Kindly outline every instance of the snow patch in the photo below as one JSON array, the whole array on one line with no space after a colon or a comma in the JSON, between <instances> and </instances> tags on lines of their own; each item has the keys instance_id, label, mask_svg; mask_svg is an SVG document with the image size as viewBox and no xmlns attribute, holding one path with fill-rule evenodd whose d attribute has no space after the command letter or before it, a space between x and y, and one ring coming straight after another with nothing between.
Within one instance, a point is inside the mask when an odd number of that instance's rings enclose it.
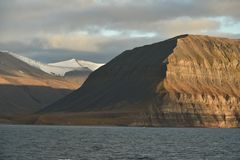
<instances>
[{"instance_id":1,"label":"snow patch","mask_svg":"<svg viewBox=\"0 0 240 160\"><path fill-rule=\"evenodd\" d=\"M93 71L97 69L103 65L105 64L100 63L96 63L88 61L73 59L69 59L71 60L64 61L53 63L49 63L49 65L54 66L63 67L70 66L68 67L79 68L88 68L92 71Z\"/></svg>"}]
</instances>

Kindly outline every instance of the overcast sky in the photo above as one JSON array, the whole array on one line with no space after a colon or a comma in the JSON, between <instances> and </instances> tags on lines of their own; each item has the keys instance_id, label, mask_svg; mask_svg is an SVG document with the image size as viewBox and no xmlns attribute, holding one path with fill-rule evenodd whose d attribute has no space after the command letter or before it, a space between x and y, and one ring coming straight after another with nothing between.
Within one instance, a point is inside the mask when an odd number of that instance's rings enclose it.
<instances>
[{"instance_id":1,"label":"overcast sky","mask_svg":"<svg viewBox=\"0 0 240 160\"><path fill-rule=\"evenodd\" d=\"M240 0L0 0L0 50L6 50L46 62L52 62L66 59L75 58L95 61L96 62L106 62L123 51L129 49L146 44L160 41L178 35L187 33L192 34L204 34L234 38L240 38Z\"/></svg>"}]
</instances>

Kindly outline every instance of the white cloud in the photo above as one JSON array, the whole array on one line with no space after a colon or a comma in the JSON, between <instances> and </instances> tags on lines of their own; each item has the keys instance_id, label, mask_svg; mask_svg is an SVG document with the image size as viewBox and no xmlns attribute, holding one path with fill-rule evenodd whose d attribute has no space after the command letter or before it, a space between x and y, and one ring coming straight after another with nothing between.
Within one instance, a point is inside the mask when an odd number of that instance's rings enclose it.
<instances>
[{"instance_id":1,"label":"white cloud","mask_svg":"<svg viewBox=\"0 0 240 160\"><path fill-rule=\"evenodd\" d=\"M88 35L82 35L64 34L48 34L50 35L45 35L44 38L47 42L48 44L48 48L57 49L65 49L75 51L97 52L100 52L99 44L107 41L106 39L100 36Z\"/></svg>"},{"instance_id":2,"label":"white cloud","mask_svg":"<svg viewBox=\"0 0 240 160\"><path fill-rule=\"evenodd\" d=\"M167 36L175 36L181 34L187 33L188 34L202 34L208 32L210 32L216 30L220 27L220 23L217 21L213 19L205 18L194 19L189 17L181 17L172 20L162 21L156 23L155 25L158 30Z\"/></svg>"}]
</instances>

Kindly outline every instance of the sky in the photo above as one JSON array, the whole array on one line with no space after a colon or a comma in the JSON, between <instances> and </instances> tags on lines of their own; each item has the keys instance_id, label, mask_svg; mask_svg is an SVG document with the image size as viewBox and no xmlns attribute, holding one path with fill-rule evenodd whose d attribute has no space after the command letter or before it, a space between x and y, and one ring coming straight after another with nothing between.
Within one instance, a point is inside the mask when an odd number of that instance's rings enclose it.
<instances>
[{"instance_id":1,"label":"sky","mask_svg":"<svg viewBox=\"0 0 240 160\"><path fill-rule=\"evenodd\" d=\"M44 62L54 62L74 58L106 63L114 57L125 50L131 49L140 46L157 42L182 34L200 34L240 39L240 0L0 0L0 50L13 52Z\"/></svg>"}]
</instances>

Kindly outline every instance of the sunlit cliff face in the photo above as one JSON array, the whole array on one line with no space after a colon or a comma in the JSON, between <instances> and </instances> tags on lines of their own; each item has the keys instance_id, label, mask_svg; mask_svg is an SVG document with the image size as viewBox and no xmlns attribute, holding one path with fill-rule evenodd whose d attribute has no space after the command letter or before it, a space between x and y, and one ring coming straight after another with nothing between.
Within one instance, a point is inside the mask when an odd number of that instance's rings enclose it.
<instances>
[{"instance_id":1,"label":"sunlit cliff face","mask_svg":"<svg viewBox=\"0 0 240 160\"><path fill-rule=\"evenodd\" d=\"M239 122L240 104L240 80L240 40L232 40L221 38L215 38L204 36L190 36L178 40L178 44L173 53L168 58L166 77L164 81L164 86L168 92L172 101L177 105L165 108L171 112L178 112L196 114L200 117L194 117L199 125L226 127L237 127Z\"/></svg>"}]
</instances>

